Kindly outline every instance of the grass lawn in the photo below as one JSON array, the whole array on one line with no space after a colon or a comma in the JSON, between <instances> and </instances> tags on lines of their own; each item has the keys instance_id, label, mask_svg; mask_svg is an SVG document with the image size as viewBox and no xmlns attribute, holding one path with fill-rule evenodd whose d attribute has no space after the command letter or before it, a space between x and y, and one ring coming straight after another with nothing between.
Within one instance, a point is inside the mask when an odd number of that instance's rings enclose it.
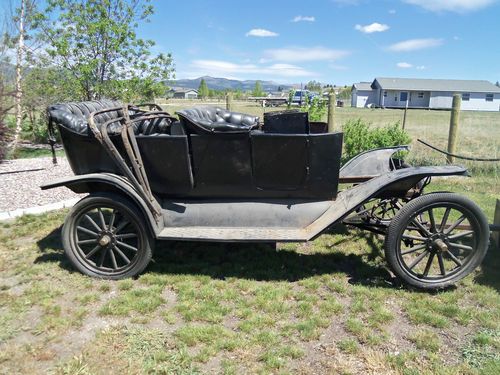
<instances>
[{"instance_id":1,"label":"grass lawn","mask_svg":"<svg viewBox=\"0 0 500 375\"><path fill-rule=\"evenodd\" d=\"M73 271L63 254L60 238L60 227L66 212L60 211L38 216L24 216L13 222L0 222L0 373L54 373L59 374L154 373L177 374L211 373L348 374L500 374L500 251L491 247L482 268L451 289L435 293L425 293L405 288L387 270L382 256L381 237L340 226L307 244L280 244L277 250L265 245L162 242L157 244L155 260L141 277L115 282L89 278ZM433 190L452 190L463 193L478 202L492 220L494 202L500 195L499 178L480 176L467 179L440 179L431 184Z\"/></svg>"}]
</instances>

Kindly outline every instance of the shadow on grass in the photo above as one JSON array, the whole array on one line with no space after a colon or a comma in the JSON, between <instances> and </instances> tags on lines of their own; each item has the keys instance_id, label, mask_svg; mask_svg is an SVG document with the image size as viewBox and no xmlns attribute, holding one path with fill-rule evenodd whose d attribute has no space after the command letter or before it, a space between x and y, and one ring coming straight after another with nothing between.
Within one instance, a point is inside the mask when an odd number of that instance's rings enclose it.
<instances>
[{"instance_id":1,"label":"shadow on grass","mask_svg":"<svg viewBox=\"0 0 500 375\"><path fill-rule=\"evenodd\" d=\"M475 278L475 282L482 285L490 286L496 289L497 292L500 292L500 279L499 275L500 265L500 249L496 245L493 240L490 240L490 246L487 253L485 258L482 263L481 269L481 273Z\"/></svg>"},{"instance_id":2,"label":"shadow on grass","mask_svg":"<svg viewBox=\"0 0 500 375\"><path fill-rule=\"evenodd\" d=\"M256 243L234 243L157 241L154 254L154 259L145 272L151 272L162 274L207 275L215 279L224 279L230 277L263 281L295 281L317 275L328 274L346 274L351 284L355 284L390 287L395 282L387 270L377 264L371 264L371 260L380 255L380 246L374 242L368 241L370 249L365 256L354 254L346 254L335 251L336 246L348 239L343 238L332 245L328 245L332 252L306 254L286 249L276 249L274 244ZM41 253L35 262L55 262L65 269L74 270L64 254L61 239L61 228L57 228L36 243ZM330 233L348 233L344 228L334 228ZM297 244L297 249L302 246Z\"/></svg>"}]
</instances>

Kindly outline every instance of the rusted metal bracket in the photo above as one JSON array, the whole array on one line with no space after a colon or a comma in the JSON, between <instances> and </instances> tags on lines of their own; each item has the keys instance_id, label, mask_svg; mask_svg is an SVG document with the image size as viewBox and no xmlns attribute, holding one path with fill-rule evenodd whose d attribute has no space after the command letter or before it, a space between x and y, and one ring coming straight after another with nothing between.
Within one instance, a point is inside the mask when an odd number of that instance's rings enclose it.
<instances>
[{"instance_id":1,"label":"rusted metal bracket","mask_svg":"<svg viewBox=\"0 0 500 375\"><path fill-rule=\"evenodd\" d=\"M152 194L139 150L132 127L133 122L145 119L141 116L138 118L131 120L128 113L129 106L111 108L91 113L88 120L89 126L94 135L125 176L129 179L131 183L147 204L158 223L162 218L161 207L158 202ZM129 159L129 164L132 166L133 172L110 138L108 131L109 126L117 123L121 125L121 134L125 150ZM114 111L122 111L123 116L108 121L101 125L100 130L96 125L94 119L97 115Z\"/></svg>"}]
</instances>

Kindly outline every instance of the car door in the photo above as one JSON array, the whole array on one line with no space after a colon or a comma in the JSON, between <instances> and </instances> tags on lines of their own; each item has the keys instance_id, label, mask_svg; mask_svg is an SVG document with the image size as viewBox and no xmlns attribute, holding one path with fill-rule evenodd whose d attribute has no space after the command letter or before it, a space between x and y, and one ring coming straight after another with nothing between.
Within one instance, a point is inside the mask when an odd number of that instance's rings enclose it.
<instances>
[{"instance_id":1,"label":"car door","mask_svg":"<svg viewBox=\"0 0 500 375\"><path fill-rule=\"evenodd\" d=\"M272 134L260 133L251 135L252 159L252 163L254 183L258 189L275 190L296 190L304 188L308 175L308 134Z\"/></svg>"}]
</instances>

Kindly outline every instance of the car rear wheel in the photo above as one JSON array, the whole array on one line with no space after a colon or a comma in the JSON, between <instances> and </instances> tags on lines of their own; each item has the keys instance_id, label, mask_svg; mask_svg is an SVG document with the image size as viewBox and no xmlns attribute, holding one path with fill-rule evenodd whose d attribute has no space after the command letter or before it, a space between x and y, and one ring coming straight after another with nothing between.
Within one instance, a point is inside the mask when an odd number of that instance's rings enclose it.
<instances>
[{"instance_id":1,"label":"car rear wheel","mask_svg":"<svg viewBox=\"0 0 500 375\"><path fill-rule=\"evenodd\" d=\"M131 202L119 195L113 194L101 194L97 195L91 195L81 200L72 208L65 221L62 232L64 250L71 262L78 270L87 275L107 279L121 279L137 275L145 269L152 257L151 240L142 216Z\"/></svg>"},{"instance_id":2,"label":"car rear wheel","mask_svg":"<svg viewBox=\"0 0 500 375\"><path fill-rule=\"evenodd\" d=\"M481 263L487 251L489 242L489 228L487 219L479 207L469 199L452 193L434 193L417 197L401 208L392 220L388 228L384 246L386 258L394 273L409 285L425 289L437 289L446 287L455 283L469 274Z\"/></svg>"}]
</instances>

